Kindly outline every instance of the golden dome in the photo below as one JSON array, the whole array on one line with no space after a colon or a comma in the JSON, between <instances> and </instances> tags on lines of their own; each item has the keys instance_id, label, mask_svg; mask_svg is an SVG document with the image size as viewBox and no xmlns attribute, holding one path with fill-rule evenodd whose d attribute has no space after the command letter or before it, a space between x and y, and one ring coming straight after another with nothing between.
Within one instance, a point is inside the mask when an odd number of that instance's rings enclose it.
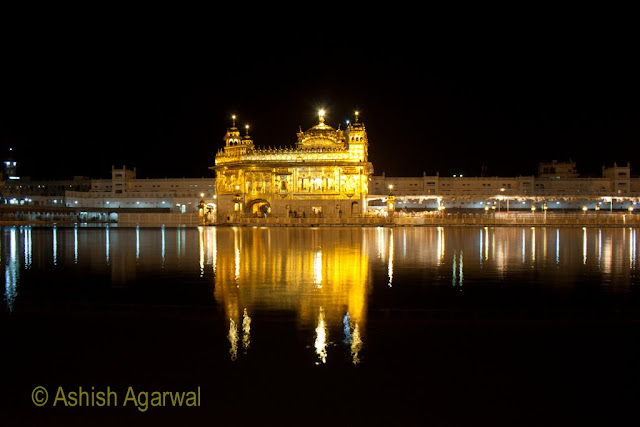
<instances>
[{"instance_id":1,"label":"golden dome","mask_svg":"<svg viewBox=\"0 0 640 427\"><path fill-rule=\"evenodd\" d=\"M338 137L338 131L332 127L324 123L324 112L322 109L319 114L319 123L305 131L298 134L298 145L307 148L335 147L343 145L343 141Z\"/></svg>"}]
</instances>

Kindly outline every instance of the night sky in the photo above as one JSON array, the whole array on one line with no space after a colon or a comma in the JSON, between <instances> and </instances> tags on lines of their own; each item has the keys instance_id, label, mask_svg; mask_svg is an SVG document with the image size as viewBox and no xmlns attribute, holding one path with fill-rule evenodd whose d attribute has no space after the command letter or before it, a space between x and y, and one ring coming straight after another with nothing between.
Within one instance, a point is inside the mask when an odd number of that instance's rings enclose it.
<instances>
[{"instance_id":1,"label":"night sky","mask_svg":"<svg viewBox=\"0 0 640 427\"><path fill-rule=\"evenodd\" d=\"M117 14L92 15L85 19L49 20L46 13L7 18L4 26L0 104L0 144L4 156L11 145L23 176L62 178L78 175L108 177L112 164L138 168L138 177L191 177L214 176L209 169L233 114L238 115L238 125L249 124L256 146L294 146L299 125L305 130L317 123L317 109L327 109L327 123L337 128L358 111L368 130L370 158L378 175L409 176L428 174L480 176L483 162L490 176L535 175L538 161L574 159L583 174L599 174L602 165L631 163L633 174L640 175L640 90L636 25L627 11L583 14L579 11L486 11L481 17L471 11L466 17L405 10L371 21L364 17L350 22L351 10L327 11L313 23L299 16L276 21L265 18L261 25L245 25L240 9L231 20L228 13L158 18Z\"/></svg>"}]
</instances>

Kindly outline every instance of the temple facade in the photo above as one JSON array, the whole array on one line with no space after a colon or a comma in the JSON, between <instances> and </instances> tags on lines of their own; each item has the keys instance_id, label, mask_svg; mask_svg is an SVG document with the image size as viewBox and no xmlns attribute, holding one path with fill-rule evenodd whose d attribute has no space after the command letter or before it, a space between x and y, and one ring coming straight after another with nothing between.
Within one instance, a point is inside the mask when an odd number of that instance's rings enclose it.
<instances>
[{"instance_id":1,"label":"temple facade","mask_svg":"<svg viewBox=\"0 0 640 427\"><path fill-rule=\"evenodd\" d=\"M224 139L225 146L216 153L215 164L217 204L217 223L233 222L243 217L251 216L292 217L351 217L363 214L367 208L368 182L374 168L368 160L368 139L364 124L359 121L357 112L355 122L348 124L345 130L335 129L325 123L324 110L319 112L319 123L304 132L300 129L295 146L275 148L255 147L247 126L244 136L236 126L234 115L232 127L227 130Z\"/></svg>"}]
</instances>

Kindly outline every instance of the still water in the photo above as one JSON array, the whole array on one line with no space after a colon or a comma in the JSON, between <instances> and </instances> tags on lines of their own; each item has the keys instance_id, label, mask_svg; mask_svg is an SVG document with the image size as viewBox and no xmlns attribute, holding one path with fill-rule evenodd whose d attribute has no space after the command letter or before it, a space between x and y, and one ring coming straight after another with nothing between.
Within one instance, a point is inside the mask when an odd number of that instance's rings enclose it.
<instances>
[{"instance_id":1,"label":"still water","mask_svg":"<svg viewBox=\"0 0 640 427\"><path fill-rule=\"evenodd\" d=\"M428 228L52 228L6 227L1 229L1 252L5 282L2 315L5 339L4 367L11 367L3 392L16 407L38 420L45 414L68 424L96 416L95 407L73 412L30 407L28 397L32 384L124 387L133 381L141 387L182 388L201 386L204 404L194 410L158 408L141 420L172 423L211 420L284 425L352 425L402 422L548 425L601 415L605 421L624 413L619 406L637 397L633 381L640 376L637 313L640 308L636 228ZM139 414L112 408L99 416L112 422ZM601 405L596 415L583 408L593 403ZM614 387L619 394L603 393L606 387Z\"/></svg>"}]
</instances>

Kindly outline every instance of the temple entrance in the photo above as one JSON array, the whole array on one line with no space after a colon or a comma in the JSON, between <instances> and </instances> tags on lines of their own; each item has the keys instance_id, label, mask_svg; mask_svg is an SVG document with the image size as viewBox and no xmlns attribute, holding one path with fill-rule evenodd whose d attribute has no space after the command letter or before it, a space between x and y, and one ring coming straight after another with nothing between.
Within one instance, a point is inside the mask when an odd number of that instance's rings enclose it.
<instances>
[{"instance_id":1,"label":"temple entrance","mask_svg":"<svg viewBox=\"0 0 640 427\"><path fill-rule=\"evenodd\" d=\"M263 199L254 199L256 200L249 201L246 205L246 212L254 215L257 217L266 217L270 213L271 209L270 204L267 200Z\"/></svg>"}]
</instances>

